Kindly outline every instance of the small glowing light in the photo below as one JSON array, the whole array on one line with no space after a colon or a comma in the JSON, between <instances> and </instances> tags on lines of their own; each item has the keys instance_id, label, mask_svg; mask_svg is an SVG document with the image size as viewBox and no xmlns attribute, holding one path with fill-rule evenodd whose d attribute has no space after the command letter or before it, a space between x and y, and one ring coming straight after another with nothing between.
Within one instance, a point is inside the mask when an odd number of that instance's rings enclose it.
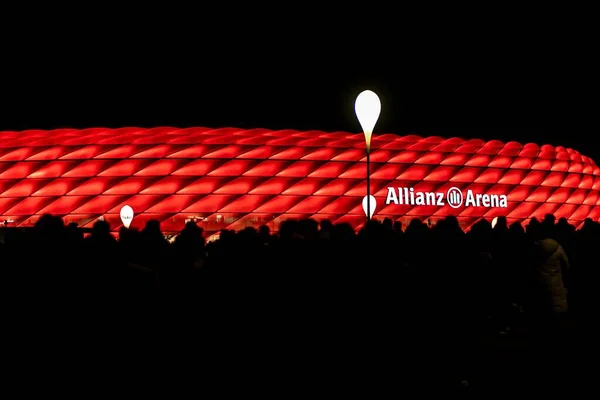
<instances>
[{"instance_id":1,"label":"small glowing light","mask_svg":"<svg viewBox=\"0 0 600 400\"><path fill-rule=\"evenodd\" d=\"M365 138L367 149L368 152L370 148L372 134L381 112L381 103L377 94L370 90L365 90L358 95L355 102L355 112L358 120L362 128Z\"/></svg>"},{"instance_id":2,"label":"small glowing light","mask_svg":"<svg viewBox=\"0 0 600 400\"><path fill-rule=\"evenodd\" d=\"M492 230L495 227L498 221L498 217L494 217L492 220L491 224Z\"/></svg>"},{"instance_id":3,"label":"small glowing light","mask_svg":"<svg viewBox=\"0 0 600 400\"><path fill-rule=\"evenodd\" d=\"M377 204L375 197L372 195L368 195L370 196L365 196L362 201L362 206L366 216L370 219L371 219L375 212L375 211Z\"/></svg>"},{"instance_id":4,"label":"small glowing light","mask_svg":"<svg viewBox=\"0 0 600 400\"><path fill-rule=\"evenodd\" d=\"M134 211L133 210L129 205L126 205L121 208L120 213L121 220L125 228L129 228L133 219L134 215Z\"/></svg>"}]
</instances>

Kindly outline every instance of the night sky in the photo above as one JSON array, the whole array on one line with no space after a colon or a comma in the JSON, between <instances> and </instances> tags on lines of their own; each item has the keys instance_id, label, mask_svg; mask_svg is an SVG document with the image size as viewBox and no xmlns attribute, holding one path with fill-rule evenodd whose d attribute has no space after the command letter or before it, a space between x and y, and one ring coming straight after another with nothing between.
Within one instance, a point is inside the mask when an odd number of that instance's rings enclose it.
<instances>
[{"instance_id":1,"label":"night sky","mask_svg":"<svg viewBox=\"0 0 600 400\"><path fill-rule=\"evenodd\" d=\"M118 54L86 52L53 54L44 60L18 59L6 67L2 76L0 126L2 130L133 126L148 127L164 125L181 127L198 126L314 130L359 132L360 128L353 111L353 102L360 90L371 89L378 93L382 101L382 115L374 133L386 133L453 136L569 146L598 159L600 154L594 147L594 139L582 119L572 118L556 107L556 98L562 95L539 70L539 66L504 58L453 58L452 54L440 55L434 53L422 58L399 57L377 58L371 63L362 63L358 58L332 53L279 55L264 53L238 54L234 51L196 54L171 52L140 53L120 48Z\"/></svg>"}]
</instances>

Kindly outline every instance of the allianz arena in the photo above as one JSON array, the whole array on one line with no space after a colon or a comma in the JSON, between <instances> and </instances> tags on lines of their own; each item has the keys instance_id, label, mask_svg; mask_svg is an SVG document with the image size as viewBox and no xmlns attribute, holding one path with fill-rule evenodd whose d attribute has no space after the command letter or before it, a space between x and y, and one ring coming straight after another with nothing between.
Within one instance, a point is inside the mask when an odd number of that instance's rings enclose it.
<instances>
[{"instance_id":1,"label":"allianz arena","mask_svg":"<svg viewBox=\"0 0 600 400\"><path fill-rule=\"evenodd\" d=\"M108 221L114 231L121 227L119 212L124 205L130 205L136 213L131 227L141 228L150 219L160 220L164 232L179 232L187 220L196 220L208 233L266 224L276 231L283 220L308 217L349 224L358 229L366 220L361 201L366 193L365 143L362 134L335 132L253 129L172 128L166 127L147 129L129 127L117 129L96 128L83 130L65 129L45 131L0 132L0 221L9 226L30 227L44 214L60 215L66 223L74 222L83 227L91 227L99 218ZM592 160L572 149L544 145L434 137L400 136L389 134L375 134L372 141L371 166L371 192L376 198L375 219L389 218L406 223L415 218L436 220L452 214L466 230L479 219L506 216L509 222L541 218L548 212L579 227L587 217L597 221L600 216L600 170Z\"/></svg>"}]
</instances>

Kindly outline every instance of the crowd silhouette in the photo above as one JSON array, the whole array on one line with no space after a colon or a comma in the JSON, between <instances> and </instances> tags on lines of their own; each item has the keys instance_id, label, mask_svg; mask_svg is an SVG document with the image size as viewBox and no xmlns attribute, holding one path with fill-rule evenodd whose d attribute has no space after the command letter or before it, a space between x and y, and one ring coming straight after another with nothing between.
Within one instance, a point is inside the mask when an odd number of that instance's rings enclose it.
<instances>
[{"instance_id":1,"label":"crowd silhouette","mask_svg":"<svg viewBox=\"0 0 600 400\"><path fill-rule=\"evenodd\" d=\"M317 379L382 379L422 387L493 383L519 372L499 374L495 368L520 370L527 382L563 381L549 370L573 351L566 347L581 326L593 326L595 309L596 254L600 240L600 224L587 219L579 230L549 214L542 222L534 219L525 227L499 217L494 228L484 219L464 233L455 217L432 224L415 219L406 227L390 220L370 221L357 233L348 225L312 220L285 221L275 235L266 227L221 232L218 240L206 243L201 227L190 221L171 244L164 238L157 221L150 221L142 231L123 228L115 239L107 222L97 221L88 237L74 224L65 225L59 217L45 216L30 230L6 229L0 250L6 311L15 319L11 329L21 338L31 338L22 353L49 354L75 366L94 360L96 367L110 361L110 370L126 370L135 363L137 370L161 370L160 374L184 372L205 379L229 378L258 380ZM510 365L487 353L485 339L520 334L526 337L537 372L526 371L532 364Z\"/></svg>"}]
</instances>

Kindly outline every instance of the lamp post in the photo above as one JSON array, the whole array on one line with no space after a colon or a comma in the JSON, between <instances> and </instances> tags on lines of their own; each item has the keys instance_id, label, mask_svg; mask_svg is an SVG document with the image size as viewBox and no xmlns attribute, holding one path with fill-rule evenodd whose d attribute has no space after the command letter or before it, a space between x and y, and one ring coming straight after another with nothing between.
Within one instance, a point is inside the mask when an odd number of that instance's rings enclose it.
<instances>
[{"instance_id":1,"label":"lamp post","mask_svg":"<svg viewBox=\"0 0 600 400\"><path fill-rule=\"evenodd\" d=\"M371 195L370 180L370 154L371 140L374 128L378 120L381 110L381 103L379 97L372 90L365 90L358 95L355 102L355 113L363 131L366 147L366 177L367 193L363 204L366 204L366 214L367 220L370 220L374 212L375 200Z\"/></svg>"}]
</instances>

